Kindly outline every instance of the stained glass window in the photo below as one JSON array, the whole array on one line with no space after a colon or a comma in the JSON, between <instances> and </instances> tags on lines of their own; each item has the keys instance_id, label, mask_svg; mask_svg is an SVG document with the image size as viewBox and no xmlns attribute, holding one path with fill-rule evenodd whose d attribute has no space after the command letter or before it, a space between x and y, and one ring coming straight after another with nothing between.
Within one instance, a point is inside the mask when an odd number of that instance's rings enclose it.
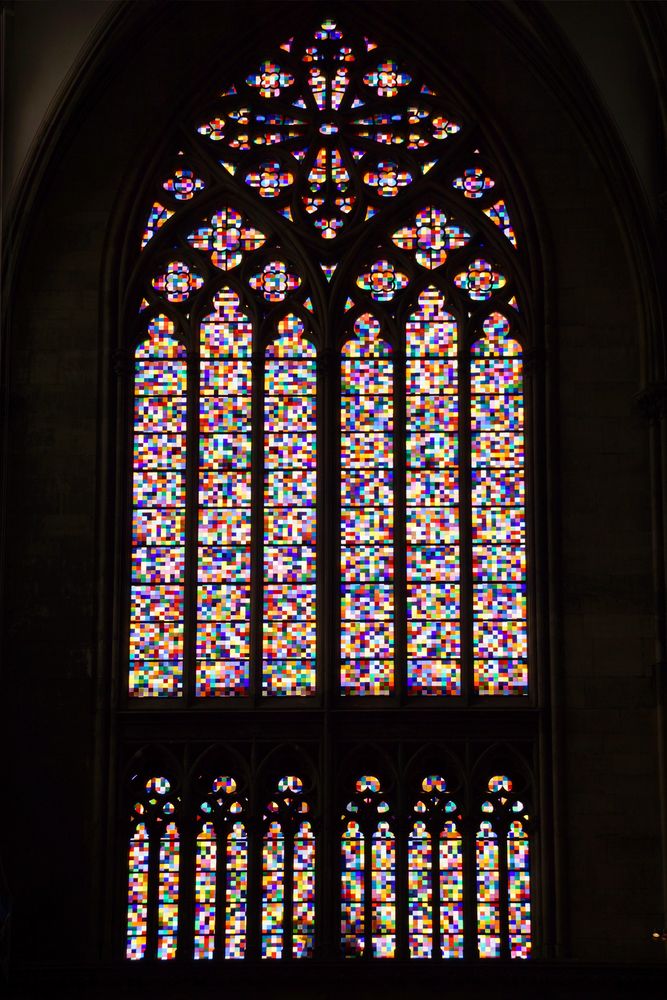
<instances>
[{"instance_id":1,"label":"stained glass window","mask_svg":"<svg viewBox=\"0 0 667 1000\"><path fill-rule=\"evenodd\" d=\"M383 795L380 780L373 775L363 775L356 782L352 797L345 810L342 840L341 938L343 953L348 958L371 954L375 958L394 958L396 947L396 843L390 807Z\"/></svg>"},{"instance_id":2,"label":"stained glass window","mask_svg":"<svg viewBox=\"0 0 667 1000\"><path fill-rule=\"evenodd\" d=\"M510 323L504 315L493 312L483 324L484 337L472 346L471 369L473 595L473 637L475 686L483 694L521 693L527 687L527 633L526 610L524 437L524 405L522 389L522 354L520 346L510 335Z\"/></svg>"},{"instance_id":3,"label":"stained glass window","mask_svg":"<svg viewBox=\"0 0 667 1000\"><path fill-rule=\"evenodd\" d=\"M449 797L445 780L440 776L434 775L423 778L420 797L414 806L414 821L408 837L408 909L410 958L430 958L436 955L445 958L464 958L463 911L463 857L462 814L454 799Z\"/></svg>"},{"instance_id":4,"label":"stained glass window","mask_svg":"<svg viewBox=\"0 0 667 1000\"><path fill-rule=\"evenodd\" d=\"M316 349L305 338L304 323L292 313L279 322L277 336L266 349L264 388L264 633L263 692L270 695L313 694L316 684L316 478L317 474Z\"/></svg>"},{"instance_id":5,"label":"stained glass window","mask_svg":"<svg viewBox=\"0 0 667 1000\"><path fill-rule=\"evenodd\" d=\"M346 694L389 694L393 688L394 678L393 517L393 363L390 346L382 339L379 322L369 313L356 320L353 337L342 349L341 395L341 691Z\"/></svg>"},{"instance_id":6,"label":"stained glass window","mask_svg":"<svg viewBox=\"0 0 667 1000\"><path fill-rule=\"evenodd\" d=\"M170 781L162 776L152 776L146 780L136 776L132 781L137 797L132 810L128 865L127 932L126 958L134 960L149 957L165 960L172 959L176 956L178 925L180 838L177 824L179 800L173 796Z\"/></svg>"},{"instance_id":7,"label":"stained glass window","mask_svg":"<svg viewBox=\"0 0 667 1000\"><path fill-rule=\"evenodd\" d=\"M198 822L200 828L196 838L195 873L195 920L194 959L210 959L222 955L226 958L243 958L246 950L248 853L245 821L246 805L245 797L239 794L236 779L221 774L213 779L200 806Z\"/></svg>"},{"instance_id":8,"label":"stained glass window","mask_svg":"<svg viewBox=\"0 0 667 1000\"><path fill-rule=\"evenodd\" d=\"M135 355L132 555L129 654L129 687L133 696L144 697L181 694L183 687L183 648L185 561L187 360L185 349L176 338L174 324L163 314L148 323L146 339L137 346Z\"/></svg>"},{"instance_id":9,"label":"stained glass window","mask_svg":"<svg viewBox=\"0 0 667 1000\"><path fill-rule=\"evenodd\" d=\"M124 708L151 745L166 733L185 776L187 817L160 768L138 779L125 855L128 959L190 957L200 961L311 958L317 955L430 960L525 957L531 952L530 821L505 774L490 780L480 809L461 790L474 785L473 750L464 754L466 781L451 788L440 749L452 733L477 748L500 740L495 721L484 723L479 705L535 705L536 690L529 683L529 613L533 582L527 543L529 412L524 358L535 336L529 265L516 190L493 157L494 133L470 118L451 85L424 79L420 67L389 45L316 12L319 20L252 54L236 78L213 83L207 110L179 130L154 190L147 193L135 248L138 259L127 294L128 412L132 411L127 564ZM207 771L193 765L193 746L235 744L234 767ZM392 762L379 768L356 745L371 732ZM319 932L340 903L342 921L334 943ZM333 880L320 877L334 841L341 860ZM299 766L275 764L272 754L299 746ZM311 769L328 792L315 815L316 784L304 784ZM344 758L347 794L331 813ZM421 743L439 747L432 767L418 757Z\"/></svg>"},{"instance_id":10,"label":"stained glass window","mask_svg":"<svg viewBox=\"0 0 667 1000\"><path fill-rule=\"evenodd\" d=\"M528 958L531 951L531 913L530 866L528 828L530 821L525 805L512 792L513 782L506 774L490 777L487 793L488 797L481 805L482 819L478 828L476 843L478 951L480 958Z\"/></svg>"},{"instance_id":11,"label":"stained glass window","mask_svg":"<svg viewBox=\"0 0 667 1000\"><path fill-rule=\"evenodd\" d=\"M230 288L223 288L213 298L213 311L201 322L199 344L199 450L197 624L196 649L196 694L200 696L245 694L249 685L251 490L252 325L241 310L238 295Z\"/></svg>"},{"instance_id":12,"label":"stained glass window","mask_svg":"<svg viewBox=\"0 0 667 1000\"><path fill-rule=\"evenodd\" d=\"M132 697L313 697L337 669L340 696L514 696L528 693L527 585L525 511L525 424L521 359L524 324L515 292L518 241L501 181L475 144L465 142L466 122L447 111L447 100L372 42L327 20L306 40L290 39L217 98L217 113L194 131L167 173L145 223L144 254L165 247L142 291L141 308L149 318L136 356L133 559L129 690ZM319 639L331 612L332 547L327 539L337 511L321 498L339 493L339 645L337 665ZM426 172L434 180L429 197L399 214L386 232L377 227L383 214ZM346 254L344 240L373 219L373 250ZM185 472L198 454L198 491L185 491ZM192 594L192 532L197 521L196 596ZM339 469L330 460L333 428L338 425ZM194 599L197 609L194 639L185 623ZM207 190L209 210L193 217L193 207ZM347 311L349 334L340 342L338 330ZM340 383L327 358L340 355ZM262 643L253 627L253 615L261 616ZM232 284L220 287L219 273L234 275ZM210 154L219 157L219 172L211 174ZM317 527L325 507L330 523ZM192 426L195 400L200 420Z\"/></svg>"},{"instance_id":13,"label":"stained glass window","mask_svg":"<svg viewBox=\"0 0 667 1000\"><path fill-rule=\"evenodd\" d=\"M460 595L459 440L458 432L459 396L457 323L445 306L445 296L431 285L420 296L418 310L411 315L406 326L406 506L408 639L407 654L408 691L412 694L459 694L461 689Z\"/></svg>"},{"instance_id":14,"label":"stained glass window","mask_svg":"<svg viewBox=\"0 0 667 1000\"><path fill-rule=\"evenodd\" d=\"M314 947L315 902L315 836L309 816L310 806L303 794L303 781L297 776L284 776L278 780L274 798L267 804L264 820L265 826L262 850L262 958L274 959L283 957L304 958L312 956Z\"/></svg>"}]
</instances>

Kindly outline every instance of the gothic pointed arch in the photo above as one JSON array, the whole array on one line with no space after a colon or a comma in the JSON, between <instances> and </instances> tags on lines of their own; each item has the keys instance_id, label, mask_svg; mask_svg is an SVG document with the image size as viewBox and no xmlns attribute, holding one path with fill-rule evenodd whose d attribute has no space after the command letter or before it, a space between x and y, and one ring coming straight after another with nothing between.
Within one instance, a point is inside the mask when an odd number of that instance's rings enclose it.
<instances>
[{"instance_id":1,"label":"gothic pointed arch","mask_svg":"<svg viewBox=\"0 0 667 1000\"><path fill-rule=\"evenodd\" d=\"M123 340L133 365L125 386L126 512L123 588L118 598L128 633L119 661L120 702L135 728L157 725L176 739L186 779L179 893L171 912L173 947L155 950L151 905L145 918L148 946L128 945L128 957L225 961L527 957L533 941L530 907L518 910L504 881L493 935L483 932L477 862L496 827L478 823L473 761L493 743L494 717L525 742L536 739L530 710L537 704L530 493L531 398L522 361L539 337L532 298L535 263L519 221L525 211L494 153L493 130L474 118L454 88L426 77L390 40L373 39L350 21L323 17L249 57L245 70L187 113L138 203L126 264ZM525 867L512 869L513 884L527 872L529 823L513 835ZM524 923L512 938L509 913ZM219 731L229 752L215 749ZM334 931L337 905L343 931Z\"/></svg>"}]
</instances>

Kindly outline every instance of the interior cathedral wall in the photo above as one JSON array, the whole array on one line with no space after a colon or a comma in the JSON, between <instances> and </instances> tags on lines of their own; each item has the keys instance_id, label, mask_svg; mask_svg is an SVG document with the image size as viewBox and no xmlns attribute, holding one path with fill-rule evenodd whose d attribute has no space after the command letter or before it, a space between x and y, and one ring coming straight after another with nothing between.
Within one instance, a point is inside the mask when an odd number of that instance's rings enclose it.
<instances>
[{"instance_id":1,"label":"interior cathedral wall","mask_svg":"<svg viewBox=\"0 0 667 1000\"><path fill-rule=\"evenodd\" d=\"M6 782L0 845L12 907L11 966L87 966L109 960L104 857L108 856L106 775L111 713L108 696L113 643L122 642L112 610L116 499L117 289L114 284L133 199L147 181L151 150L158 152L191 85L199 85L200 67L217 65L223 79L233 79L238 54L278 31L283 36L309 5L241 4L141 5L114 22L81 87L60 117L57 136L23 200L11 255L5 353L5 552L2 756ZM546 711L543 789L551 794L550 759L553 763L555 869L543 882L552 914L544 957L595 963L664 962L664 949L650 938L652 929L664 926L654 664L658 658L649 426L634 399L647 382L660 380L655 344L656 292L645 264L653 226L619 201L618 176L604 164L586 120L590 102L576 106L573 81L559 79L559 66L545 65L505 5L419 3L358 5L369 24L404 40L406 57L454 75L502 139L527 193L543 269L544 349L534 363L545 365L547 393L536 501L545 513L541 538L544 600L540 609L544 669L541 694Z\"/></svg>"}]
</instances>

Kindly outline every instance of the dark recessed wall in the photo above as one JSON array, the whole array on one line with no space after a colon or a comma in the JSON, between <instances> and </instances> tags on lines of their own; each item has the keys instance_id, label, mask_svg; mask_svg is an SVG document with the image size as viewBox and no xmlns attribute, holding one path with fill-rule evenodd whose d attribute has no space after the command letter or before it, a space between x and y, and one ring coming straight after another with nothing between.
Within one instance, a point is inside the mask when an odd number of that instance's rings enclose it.
<instances>
[{"instance_id":1,"label":"dark recessed wall","mask_svg":"<svg viewBox=\"0 0 667 1000\"><path fill-rule=\"evenodd\" d=\"M2 851L13 904L12 960L16 967L105 961L104 866L109 705L105 698L114 625L109 602L113 590L115 379L117 277L130 204L151 156L166 138L172 116L205 65L217 63L222 83L233 78L235 51L267 32L289 33L289 21L308 13L309 4L132 5L80 94L62 119L62 133L45 164L43 179L22 204L20 238L10 250L14 270L6 348L8 382L4 680L7 789ZM651 237L649 221L638 234L601 162L593 131L586 132L554 73L526 43L507 9L475 4L366 4L361 15L402 34L427 67L445 65L494 128L522 176L543 256L545 337L546 392L538 493L546 574L540 629L550 641L551 659L543 703L553 685L556 726L557 837L561 850L554 891L562 914L563 940L548 943L573 959L596 962L652 962L665 958L649 932L662 923L659 799L652 664L656 659L648 428L632 404L644 378L646 291L638 289L639 244Z\"/></svg>"}]
</instances>

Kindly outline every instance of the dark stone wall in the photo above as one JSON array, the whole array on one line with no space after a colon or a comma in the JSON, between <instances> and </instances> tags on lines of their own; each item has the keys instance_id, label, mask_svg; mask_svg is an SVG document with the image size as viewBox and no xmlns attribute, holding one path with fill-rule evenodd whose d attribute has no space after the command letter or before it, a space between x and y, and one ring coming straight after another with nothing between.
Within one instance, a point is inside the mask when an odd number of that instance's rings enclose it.
<instances>
[{"instance_id":1,"label":"dark stone wall","mask_svg":"<svg viewBox=\"0 0 667 1000\"><path fill-rule=\"evenodd\" d=\"M195 4L133 5L73 106L67 110L40 183L25 201L11 256L13 278L6 346L8 402L3 677L3 753L7 780L1 847L13 904L12 961L15 966L90 965L108 956L110 910L103 882L112 845L106 840L111 711L108 699L116 631L112 612L117 518L115 457L117 376L114 372L121 255L134 197L146 181L151 157L165 139L175 112L206 66L218 66L223 79L232 78L237 53L273 31L285 36L310 5L240 4ZM632 402L646 377L645 291L638 290L643 246L652 239L651 226L618 201L618 174L604 168L598 134L582 127L587 107L573 107L571 93L541 56L550 39L530 47L507 11L491 4L367 4L362 15L405 38L406 53L457 78L481 119L486 115L526 184L522 195L531 208L546 281L535 314L544 319L544 405L540 419L535 498L541 580L537 630L542 645L545 808L551 796L550 759L555 762L556 811L553 830L560 864L547 889L558 901L564 938L548 943L581 962L652 962L665 958L649 933L662 923L659 793L652 665L656 658L648 428Z\"/></svg>"}]
</instances>

